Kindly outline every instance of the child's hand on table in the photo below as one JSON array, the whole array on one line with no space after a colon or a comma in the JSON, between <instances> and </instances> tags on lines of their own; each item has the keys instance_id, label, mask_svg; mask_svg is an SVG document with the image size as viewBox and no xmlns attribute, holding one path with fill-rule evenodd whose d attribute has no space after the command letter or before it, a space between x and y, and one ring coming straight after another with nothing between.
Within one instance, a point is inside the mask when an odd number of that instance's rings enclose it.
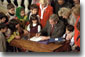
<instances>
[{"instance_id":1,"label":"child's hand on table","mask_svg":"<svg viewBox=\"0 0 85 57\"><path fill-rule=\"evenodd\" d=\"M39 37L41 33L36 33L36 37Z\"/></svg>"},{"instance_id":2,"label":"child's hand on table","mask_svg":"<svg viewBox=\"0 0 85 57\"><path fill-rule=\"evenodd\" d=\"M72 35L70 34L68 34L66 38L66 40L71 40L72 39Z\"/></svg>"},{"instance_id":3,"label":"child's hand on table","mask_svg":"<svg viewBox=\"0 0 85 57\"><path fill-rule=\"evenodd\" d=\"M15 39L20 39L20 36L15 36Z\"/></svg>"},{"instance_id":4,"label":"child's hand on table","mask_svg":"<svg viewBox=\"0 0 85 57\"><path fill-rule=\"evenodd\" d=\"M29 32L26 30L24 30L24 35L27 35Z\"/></svg>"}]
</instances>

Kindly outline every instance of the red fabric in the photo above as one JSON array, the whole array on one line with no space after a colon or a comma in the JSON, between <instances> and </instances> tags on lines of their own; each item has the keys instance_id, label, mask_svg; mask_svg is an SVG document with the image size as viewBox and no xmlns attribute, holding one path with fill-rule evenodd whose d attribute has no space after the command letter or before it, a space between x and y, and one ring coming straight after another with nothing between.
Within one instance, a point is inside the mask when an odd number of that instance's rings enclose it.
<instances>
[{"instance_id":1,"label":"red fabric","mask_svg":"<svg viewBox=\"0 0 85 57\"><path fill-rule=\"evenodd\" d=\"M41 19L41 23L42 27L46 27L45 26L47 22L47 21L52 14L53 14L53 10L52 6L48 5L48 6L45 11L43 17L43 19ZM39 6L39 12L38 13L41 18L41 13L40 4L36 4Z\"/></svg>"},{"instance_id":2,"label":"red fabric","mask_svg":"<svg viewBox=\"0 0 85 57\"><path fill-rule=\"evenodd\" d=\"M79 40L77 42L77 46L80 47L80 37Z\"/></svg>"},{"instance_id":3,"label":"red fabric","mask_svg":"<svg viewBox=\"0 0 85 57\"><path fill-rule=\"evenodd\" d=\"M29 25L29 22L26 22L26 26Z\"/></svg>"},{"instance_id":4,"label":"red fabric","mask_svg":"<svg viewBox=\"0 0 85 57\"><path fill-rule=\"evenodd\" d=\"M79 30L77 28L77 24L80 18L80 16L79 16L76 21L75 25L74 26L75 31L73 32L75 32L74 37L74 41L76 45L77 45L81 44L77 42L80 40L76 41L77 38L80 34Z\"/></svg>"}]
</instances>

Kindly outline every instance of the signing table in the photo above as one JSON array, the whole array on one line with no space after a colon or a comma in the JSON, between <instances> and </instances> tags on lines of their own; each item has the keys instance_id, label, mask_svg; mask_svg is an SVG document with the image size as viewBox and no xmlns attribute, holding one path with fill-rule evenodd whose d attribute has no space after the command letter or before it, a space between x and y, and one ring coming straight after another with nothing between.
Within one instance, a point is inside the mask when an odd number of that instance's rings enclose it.
<instances>
[{"instance_id":1,"label":"signing table","mask_svg":"<svg viewBox=\"0 0 85 57\"><path fill-rule=\"evenodd\" d=\"M34 52L52 52L57 49L63 46L62 44L48 43L50 44L43 44L41 43L28 40L20 39L16 40L18 39L15 39L11 41L10 45L15 47L28 50ZM32 34L31 36L33 36Z\"/></svg>"},{"instance_id":2,"label":"signing table","mask_svg":"<svg viewBox=\"0 0 85 57\"><path fill-rule=\"evenodd\" d=\"M63 44L56 44L52 43L45 45L47 44L42 44L40 43L27 40L21 40L23 39L18 40L14 39L10 44L11 46L15 46L16 47L25 49L30 51L37 52L52 52L56 49L60 48L62 45Z\"/></svg>"}]
</instances>

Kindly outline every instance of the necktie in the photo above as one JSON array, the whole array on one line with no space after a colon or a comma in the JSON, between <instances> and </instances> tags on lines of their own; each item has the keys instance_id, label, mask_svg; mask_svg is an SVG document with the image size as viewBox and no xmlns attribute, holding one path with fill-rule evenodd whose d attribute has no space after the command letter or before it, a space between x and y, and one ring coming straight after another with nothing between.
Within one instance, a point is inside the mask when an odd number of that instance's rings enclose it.
<instances>
[{"instance_id":1,"label":"necktie","mask_svg":"<svg viewBox=\"0 0 85 57\"><path fill-rule=\"evenodd\" d=\"M54 26L51 27L50 36L51 36L53 32L54 28Z\"/></svg>"}]
</instances>

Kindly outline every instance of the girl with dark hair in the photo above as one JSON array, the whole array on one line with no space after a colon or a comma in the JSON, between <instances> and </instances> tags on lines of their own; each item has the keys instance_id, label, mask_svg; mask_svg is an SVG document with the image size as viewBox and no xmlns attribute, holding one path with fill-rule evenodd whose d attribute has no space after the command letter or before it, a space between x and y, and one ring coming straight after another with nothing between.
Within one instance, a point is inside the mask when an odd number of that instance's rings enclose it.
<instances>
[{"instance_id":1,"label":"girl with dark hair","mask_svg":"<svg viewBox=\"0 0 85 57\"><path fill-rule=\"evenodd\" d=\"M27 30L32 33L37 33L41 31L41 26L37 16L36 15L32 15L30 18L30 23L27 27Z\"/></svg>"}]
</instances>

